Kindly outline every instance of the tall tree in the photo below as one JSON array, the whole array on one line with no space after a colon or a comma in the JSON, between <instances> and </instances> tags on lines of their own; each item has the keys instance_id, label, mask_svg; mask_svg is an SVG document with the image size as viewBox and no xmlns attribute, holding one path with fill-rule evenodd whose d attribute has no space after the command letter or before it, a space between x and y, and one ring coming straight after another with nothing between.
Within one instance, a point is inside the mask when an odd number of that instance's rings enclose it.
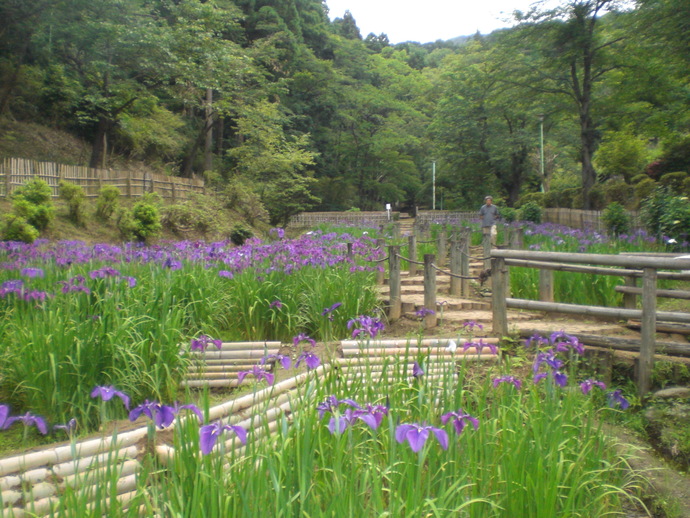
<instances>
[{"instance_id":1,"label":"tall tree","mask_svg":"<svg viewBox=\"0 0 690 518\"><path fill-rule=\"evenodd\" d=\"M523 38L523 58L516 65L530 72L529 86L538 92L568 97L575 107L579 124L580 157L584 208L591 208L590 192L597 178L593 162L593 156L599 141L596 116L594 108L597 98L596 88L607 73L618 67L613 53L615 45L623 39L621 35L605 28L602 18L605 13L615 11L619 5L619 0L565 0L555 9L532 12L521 20L529 22L518 34Z\"/></svg>"}]
</instances>

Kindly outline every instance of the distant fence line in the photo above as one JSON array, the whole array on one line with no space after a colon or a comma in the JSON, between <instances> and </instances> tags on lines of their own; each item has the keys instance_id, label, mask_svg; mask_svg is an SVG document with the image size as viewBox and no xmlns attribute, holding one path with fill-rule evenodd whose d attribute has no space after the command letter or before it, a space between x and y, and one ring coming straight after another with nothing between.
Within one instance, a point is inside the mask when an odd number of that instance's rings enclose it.
<instances>
[{"instance_id":1,"label":"distant fence line","mask_svg":"<svg viewBox=\"0 0 690 518\"><path fill-rule=\"evenodd\" d=\"M588 229L602 232L606 230L602 216L604 211L585 210L562 208L547 208L542 210L542 222L567 226L571 228ZM423 229L432 223L436 223L456 225L473 221L479 221L479 211L418 211L415 224ZM643 228L638 211L628 211L631 221L631 229L635 230Z\"/></svg>"},{"instance_id":2,"label":"distant fence line","mask_svg":"<svg viewBox=\"0 0 690 518\"><path fill-rule=\"evenodd\" d=\"M385 211L363 211L351 212L347 211L345 212L304 212L291 217L289 223L290 226L297 227L312 227L321 223L348 224L365 224L382 225L399 219L400 212L391 212L390 215Z\"/></svg>"},{"instance_id":3,"label":"distant fence line","mask_svg":"<svg viewBox=\"0 0 690 518\"><path fill-rule=\"evenodd\" d=\"M173 177L156 173L98 169L17 158L4 158L0 164L0 197L8 197L19 187L36 177L46 181L51 188L53 197L59 197L59 183L62 181L81 186L84 190L87 197L97 197L101 188L106 185L116 186L124 197L140 197L149 192L156 192L164 198L174 201L188 199L191 193L203 193L205 189L203 180Z\"/></svg>"}]
</instances>

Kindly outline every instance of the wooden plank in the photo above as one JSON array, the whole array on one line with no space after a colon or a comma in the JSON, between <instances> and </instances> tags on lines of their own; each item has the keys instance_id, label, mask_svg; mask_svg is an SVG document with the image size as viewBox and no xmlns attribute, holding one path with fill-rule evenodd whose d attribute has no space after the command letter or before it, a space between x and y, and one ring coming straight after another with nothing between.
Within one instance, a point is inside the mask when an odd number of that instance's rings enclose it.
<instances>
[{"instance_id":1,"label":"wooden plank","mask_svg":"<svg viewBox=\"0 0 690 518\"><path fill-rule=\"evenodd\" d=\"M492 258L492 312L493 316L492 321L494 334L501 336L508 336L507 304L506 291L505 260L501 258Z\"/></svg>"},{"instance_id":2,"label":"wooden plank","mask_svg":"<svg viewBox=\"0 0 690 518\"><path fill-rule=\"evenodd\" d=\"M399 254L400 252L400 246L388 246L389 264L389 296L390 300L389 317L390 321L394 321L400 318L401 314L401 308L402 304L401 297L401 283L400 260Z\"/></svg>"},{"instance_id":3,"label":"wooden plank","mask_svg":"<svg viewBox=\"0 0 690 518\"><path fill-rule=\"evenodd\" d=\"M436 271L434 263L435 259L435 254L424 254L424 307L432 312L425 315L425 328L431 328L436 327L437 323L436 306L436 296L437 292L436 275Z\"/></svg>"},{"instance_id":4,"label":"wooden plank","mask_svg":"<svg viewBox=\"0 0 690 518\"><path fill-rule=\"evenodd\" d=\"M491 251L492 256L507 259L516 259L579 264L593 264L611 266L617 266L632 269L649 268L676 270L690 270L690 259L677 259L633 256L569 253L495 249Z\"/></svg>"},{"instance_id":5,"label":"wooden plank","mask_svg":"<svg viewBox=\"0 0 690 518\"><path fill-rule=\"evenodd\" d=\"M643 397L648 393L651 387L651 380L654 361L654 357L656 334L656 321L657 317L656 310L656 270L650 267L644 269L643 283L642 288L643 293L642 297L641 338L641 346L638 367L638 377L637 382L638 396Z\"/></svg>"}]
</instances>

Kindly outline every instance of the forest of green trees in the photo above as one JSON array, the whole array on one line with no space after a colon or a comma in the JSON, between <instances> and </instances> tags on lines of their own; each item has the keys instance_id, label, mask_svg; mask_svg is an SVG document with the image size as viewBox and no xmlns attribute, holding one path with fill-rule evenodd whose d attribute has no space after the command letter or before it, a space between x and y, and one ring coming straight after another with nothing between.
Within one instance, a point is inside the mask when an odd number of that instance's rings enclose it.
<instances>
[{"instance_id":1,"label":"forest of green trees","mask_svg":"<svg viewBox=\"0 0 690 518\"><path fill-rule=\"evenodd\" d=\"M515 13L520 23L513 28L451 41L390 44L385 33L362 36L350 12L330 22L326 0L0 0L0 117L17 121L30 121L68 131L92 143L91 167L107 166L113 154L137 159L177 176L203 175L211 187L255 197L265 205L318 210L381 210L388 203L401 210L432 205L432 166L435 162L436 209L477 209L486 193L509 207L531 200L546 206L602 208L614 200L633 208L660 183L684 197L690 193L690 17L687 0L640 0L624 3L613 0L562 0L557 10Z\"/></svg>"}]
</instances>

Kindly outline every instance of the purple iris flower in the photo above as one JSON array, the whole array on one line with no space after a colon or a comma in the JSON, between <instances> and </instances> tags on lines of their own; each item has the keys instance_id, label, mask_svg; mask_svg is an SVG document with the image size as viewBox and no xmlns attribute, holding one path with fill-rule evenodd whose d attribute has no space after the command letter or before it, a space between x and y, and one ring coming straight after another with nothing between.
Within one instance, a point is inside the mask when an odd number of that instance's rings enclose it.
<instances>
[{"instance_id":1,"label":"purple iris flower","mask_svg":"<svg viewBox=\"0 0 690 518\"><path fill-rule=\"evenodd\" d=\"M309 342L313 348L317 345L315 340L304 333L301 333L293 337L293 344L296 346L300 343L304 341Z\"/></svg>"},{"instance_id":2,"label":"purple iris flower","mask_svg":"<svg viewBox=\"0 0 690 518\"><path fill-rule=\"evenodd\" d=\"M545 338L538 334L535 334L525 340L525 347L529 348L532 344L538 349L544 345L549 345L549 340Z\"/></svg>"},{"instance_id":3,"label":"purple iris flower","mask_svg":"<svg viewBox=\"0 0 690 518\"><path fill-rule=\"evenodd\" d=\"M275 299L277 300L275 300L269 304L269 308L273 308L280 309L283 307L283 303L279 300Z\"/></svg>"},{"instance_id":4,"label":"purple iris flower","mask_svg":"<svg viewBox=\"0 0 690 518\"><path fill-rule=\"evenodd\" d=\"M559 371L554 371L553 374L554 379L555 383L561 387L565 387L567 384L568 378L567 374L563 373Z\"/></svg>"},{"instance_id":5,"label":"purple iris flower","mask_svg":"<svg viewBox=\"0 0 690 518\"><path fill-rule=\"evenodd\" d=\"M234 274L230 271L226 270L220 270L218 273L219 276L222 277L230 279L232 279L234 278Z\"/></svg>"},{"instance_id":6,"label":"purple iris flower","mask_svg":"<svg viewBox=\"0 0 690 518\"><path fill-rule=\"evenodd\" d=\"M358 419L358 410L347 408L343 414L335 415L331 417L328 424L328 428L331 434L341 434L352 424Z\"/></svg>"},{"instance_id":7,"label":"purple iris flower","mask_svg":"<svg viewBox=\"0 0 690 518\"><path fill-rule=\"evenodd\" d=\"M4 423L3 429L9 429L14 422L20 421L27 427L34 425L42 435L46 435L48 432L47 425L45 419L28 412L21 416L16 416L7 418Z\"/></svg>"},{"instance_id":8,"label":"purple iris flower","mask_svg":"<svg viewBox=\"0 0 690 518\"><path fill-rule=\"evenodd\" d=\"M333 312L343 304L339 302L337 302L328 308L326 308L322 311L321 315L323 316L327 316L330 321L333 321L334 317Z\"/></svg>"},{"instance_id":9,"label":"purple iris flower","mask_svg":"<svg viewBox=\"0 0 690 518\"><path fill-rule=\"evenodd\" d=\"M24 268L20 271L21 275L29 278L43 278L44 276L44 270L40 268L34 268L26 267L28 268Z\"/></svg>"},{"instance_id":10,"label":"purple iris flower","mask_svg":"<svg viewBox=\"0 0 690 518\"><path fill-rule=\"evenodd\" d=\"M318 405L317 408L320 420L326 412L336 412L339 406L345 404L358 409L362 408L354 400L346 398L339 400L336 396L330 395L332 396L328 396L326 400Z\"/></svg>"},{"instance_id":11,"label":"purple iris flower","mask_svg":"<svg viewBox=\"0 0 690 518\"><path fill-rule=\"evenodd\" d=\"M510 383L514 385L517 390L521 390L522 382L514 376L507 375L493 379L492 383L494 388L497 388L499 384L504 383Z\"/></svg>"},{"instance_id":12,"label":"purple iris flower","mask_svg":"<svg viewBox=\"0 0 690 518\"><path fill-rule=\"evenodd\" d=\"M132 288L136 286L137 284L137 280L135 277L127 276L123 276L125 277L121 277L127 282L128 286L128 287Z\"/></svg>"},{"instance_id":13,"label":"purple iris flower","mask_svg":"<svg viewBox=\"0 0 690 518\"><path fill-rule=\"evenodd\" d=\"M66 281L58 281L62 286L61 290L63 294L74 292L83 292L89 294L91 291L85 284L86 279L82 275L78 275Z\"/></svg>"},{"instance_id":14,"label":"purple iris flower","mask_svg":"<svg viewBox=\"0 0 690 518\"><path fill-rule=\"evenodd\" d=\"M442 449L446 450L448 447L448 435L444 430L425 424L402 424L397 427L395 433L396 441L401 444L407 440L413 452L418 452L421 450L429 436L429 431L433 432Z\"/></svg>"},{"instance_id":15,"label":"purple iris flower","mask_svg":"<svg viewBox=\"0 0 690 518\"><path fill-rule=\"evenodd\" d=\"M200 447L202 454L207 455L212 451L219 437L226 431L234 432L242 444L246 444L247 431L240 426L228 425L223 425L221 421L216 422L205 426L200 427L199 437Z\"/></svg>"},{"instance_id":16,"label":"purple iris flower","mask_svg":"<svg viewBox=\"0 0 690 518\"><path fill-rule=\"evenodd\" d=\"M564 331L559 331L552 334L549 339L554 346L557 352L565 352L571 347L576 353L581 355L584 354L584 345L574 336L566 334Z\"/></svg>"},{"instance_id":17,"label":"purple iris flower","mask_svg":"<svg viewBox=\"0 0 690 518\"><path fill-rule=\"evenodd\" d=\"M375 405L367 404L365 409L360 410L358 413L358 418L364 422L374 430L375 430L379 427L383 420L384 416L388 415L389 409L387 406L381 405Z\"/></svg>"},{"instance_id":18,"label":"purple iris flower","mask_svg":"<svg viewBox=\"0 0 690 518\"><path fill-rule=\"evenodd\" d=\"M126 408L129 409L130 397L124 393L120 391L116 390L114 386L96 386L92 391L90 395L92 398L99 397L104 401L107 401L111 399L115 396L118 396L123 402Z\"/></svg>"},{"instance_id":19,"label":"purple iris flower","mask_svg":"<svg viewBox=\"0 0 690 518\"><path fill-rule=\"evenodd\" d=\"M144 400L146 401L129 412L129 420L133 422L139 418L142 413L154 422L156 426L162 429L168 426L173 422L175 415L173 407L161 404L156 401Z\"/></svg>"},{"instance_id":20,"label":"purple iris flower","mask_svg":"<svg viewBox=\"0 0 690 518\"><path fill-rule=\"evenodd\" d=\"M173 271L178 270L182 268L182 263L178 260L174 258L170 257L168 257L163 263L163 267L167 268Z\"/></svg>"},{"instance_id":21,"label":"purple iris flower","mask_svg":"<svg viewBox=\"0 0 690 518\"><path fill-rule=\"evenodd\" d=\"M548 373L546 372L541 372L536 374L535 374L533 378L533 382L534 384L538 384L541 380L546 378L548 375Z\"/></svg>"},{"instance_id":22,"label":"purple iris flower","mask_svg":"<svg viewBox=\"0 0 690 518\"><path fill-rule=\"evenodd\" d=\"M219 351L222 347L222 341L219 339L214 339L207 335L202 335L197 338L191 340L190 350L193 351L197 350L203 352L211 345L214 345Z\"/></svg>"},{"instance_id":23,"label":"purple iris flower","mask_svg":"<svg viewBox=\"0 0 690 518\"><path fill-rule=\"evenodd\" d=\"M563 366L563 362L560 359L556 358L556 354L554 350L550 350L546 352L539 352L536 357L533 365L533 369L534 373L538 372L542 365L547 365L553 370L559 370Z\"/></svg>"},{"instance_id":24,"label":"purple iris flower","mask_svg":"<svg viewBox=\"0 0 690 518\"><path fill-rule=\"evenodd\" d=\"M238 372L238 382L241 384L246 376L250 374L255 377L257 381L261 381L261 379L265 379L269 385L272 385L274 381L274 375L258 366L254 365L251 370L247 371L242 371Z\"/></svg>"},{"instance_id":25,"label":"purple iris flower","mask_svg":"<svg viewBox=\"0 0 690 518\"><path fill-rule=\"evenodd\" d=\"M319 366L321 362L318 356L310 352L302 352L298 357L295 366L297 369L302 361L304 361L308 369L314 369Z\"/></svg>"},{"instance_id":26,"label":"purple iris flower","mask_svg":"<svg viewBox=\"0 0 690 518\"><path fill-rule=\"evenodd\" d=\"M587 396L594 386L598 387L602 390L606 390L606 386L603 382L590 379L588 379L581 382L580 385L583 394Z\"/></svg>"},{"instance_id":27,"label":"purple iris flower","mask_svg":"<svg viewBox=\"0 0 690 518\"><path fill-rule=\"evenodd\" d=\"M418 319L422 319L426 317L427 315L431 315L435 314L435 311L427 308L423 307L421 308L415 312L415 314Z\"/></svg>"},{"instance_id":28,"label":"purple iris flower","mask_svg":"<svg viewBox=\"0 0 690 518\"><path fill-rule=\"evenodd\" d=\"M275 354L271 354L266 356L260 360L260 365L264 365L273 360L280 362L282 366L285 370L289 370L291 367L291 359L288 355Z\"/></svg>"},{"instance_id":29,"label":"purple iris flower","mask_svg":"<svg viewBox=\"0 0 690 518\"><path fill-rule=\"evenodd\" d=\"M479 426L479 420L471 415L459 410L460 411L446 413L441 416L441 422L445 424L452 419L452 423L455 429L457 434L460 435L464 428L467 423L471 424L476 431Z\"/></svg>"},{"instance_id":30,"label":"purple iris flower","mask_svg":"<svg viewBox=\"0 0 690 518\"><path fill-rule=\"evenodd\" d=\"M5 429L5 425L7 421L9 415L9 411L10 409L8 405L0 405L0 430Z\"/></svg>"},{"instance_id":31,"label":"purple iris flower","mask_svg":"<svg viewBox=\"0 0 690 518\"><path fill-rule=\"evenodd\" d=\"M120 276L120 272L112 267L105 267L100 269L94 270L89 273L89 276L93 279L111 277L116 277Z\"/></svg>"},{"instance_id":32,"label":"purple iris flower","mask_svg":"<svg viewBox=\"0 0 690 518\"><path fill-rule=\"evenodd\" d=\"M1 289L4 297L4 293L19 292L23 289L24 281L20 279L15 280L9 280L2 283Z\"/></svg>"},{"instance_id":33,"label":"purple iris flower","mask_svg":"<svg viewBox=\"0 0 690 518\"><path fill-rule=\"evenodd\" d=\"M363 316L365 315L350 320L347 324L347 328L352 329L352 338L356 338L361 334L366 334L371 338L375 338L379 332L383 330L385 326L380 320L370 316Z\"/></svg>"},{"instance_id":34,"label":"purple iris flower","mask_svg":"<svg viewBox=\"0 0 690 518\"><path fill-rule=\"evenodd\" d=\"M285 235L285 231L284 229L279 227L274 227L276 228L272 228L269 232L270 235L274 236L278 239L283 239L284 235Z\"/></svg>"},{"instance_id":35,"label":"purple iris flower","mask_svg":"<svg viewBox=\"0 0 690 518\"><path fill-rule=\"evenodd\" d=\"M416 360L413 364L412 371L412 376L416 378L421 378L425 373L423 369L417 361Z\"/></svg>"},{"instance_id":36,"label":"purple iris flower","mask_svg":"<svg viewBox=\"0 0 690 518\"><path fill-rule=\"evenodd\" d=\"M77 421L74 417L65 424L58 424L53 426L53 430L64 430L70 437L76 429L77 425Z\"/></svg>"},{"instance_id":37,"label":"purple iris flower","mask_svg":"<svg viewBox=\"0 0 690 518\"><path fill-rule=\"evenodd\" d=\"M477 328L482 331L484 327L482 324L472 320L471 321L467 321L463 323L463 328L471 333L474 332L474 329Z\"/></svg>"},{"instance_id":38,"label":"purple iris flower","mask_svg":"<svg viewBox=\"0 0 690 518\"><path fill-rule=\"evenodd\" d=\"M630 405L629 401L622 395L621 390L616 390L612 392L608 394L607 393L608 403L610 407L614 407L619 404L622 410L626 410Z\"/></svg>"}]
</instances>

